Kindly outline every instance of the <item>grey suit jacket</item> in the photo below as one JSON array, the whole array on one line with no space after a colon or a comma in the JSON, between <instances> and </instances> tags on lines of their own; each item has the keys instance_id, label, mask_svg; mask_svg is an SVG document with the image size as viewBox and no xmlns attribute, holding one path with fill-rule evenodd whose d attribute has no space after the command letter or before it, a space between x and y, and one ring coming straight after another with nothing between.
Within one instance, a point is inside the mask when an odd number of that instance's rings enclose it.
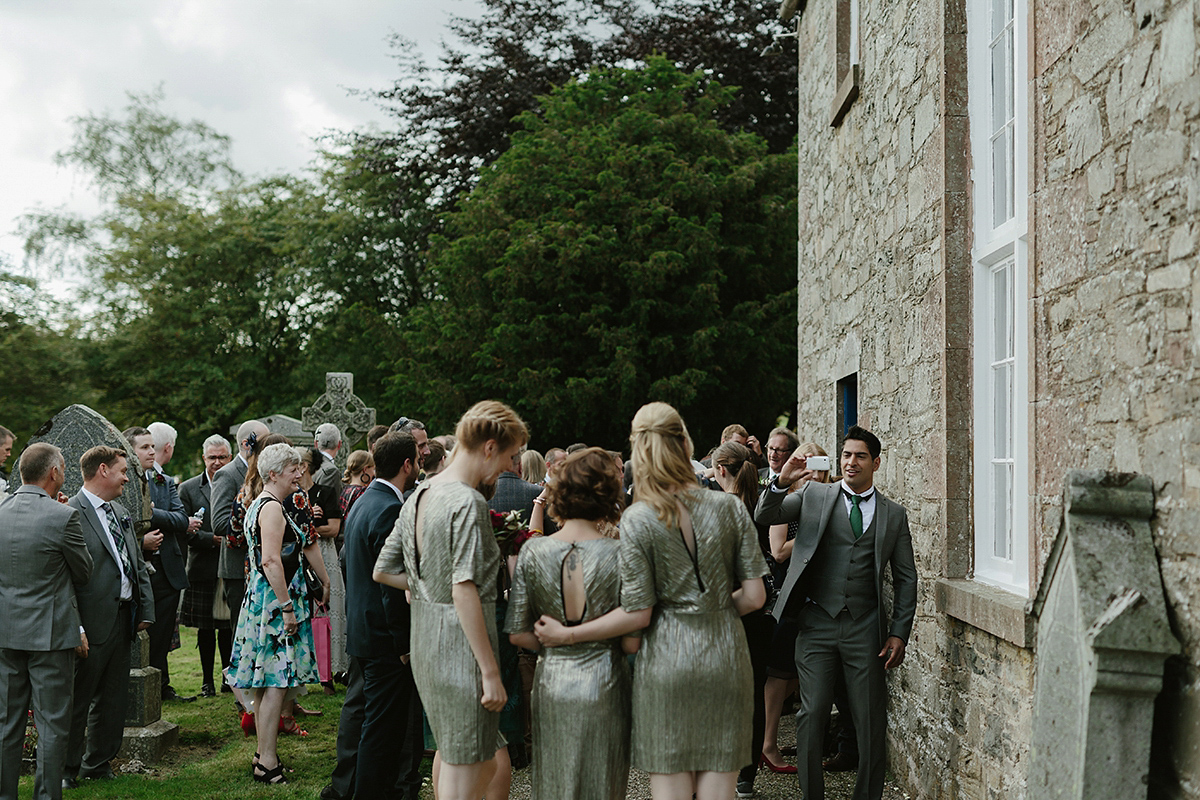
<instances>
[{"instance_id":1,"label":"grey suit jacket","mask_svg":"<svg viewBox=\"0 0 1200 800\"><path fill-rule=\"evenodd\" d=\"M336 497L340 498L343 487L341 472L334 461L330 460L328 457L324 457L324 461L320 469L314 474L313 479L316 484L329 487L333 489Z\"/></svg>"},{"instance_id":2,"label":"grey suit jacket","mask_svg":"<svg viewBox=\"0 0 1200 800\"><path fill-rule=\"evenodd\" d=\"M210 584L215 582L220 552L212 530L211 484L205 471L200 474L183 482L179 487L179 497L188 516L194 516L202 507L204 511L200 528L188 537L187 576L190 582L199 582Z\"/></svg>"},{"instance_id":3,"label":"grey suit jacket","mask_svg":"<svg viewBox=\"0 0 1200 800\"><path fill-rule=\"evenodd\" d=\"M40 487L25 485L0 501L0 607L4 612L0 617L0 648L31 651L69 650L80 644L80 620L75 588L86 584L92 573L92 559L85 544L78 510L56 502Z\"/></svg>"},{"instance_id":4,"label":"grey suit jacket","mask_svg":"<svg viewBox=\"0 0 1200 800\"><path fill-rule=\"evenodd\" d=\"M915 562L906 509L885 497L876 489L875 532L875 583L878 598L881 640L890 635L908 641L914 619L917 599ZM778 618L799 608L799 602L788 612L788 602L793 592L800 592L799 601L806 595L805 570L820 546L831 515L839 508L841 483L825 484L809 481L791 495L773 491L768 487L761 492L754 520L763 525L780 524L799 519L800 523L788 569L772 613ZM891 625L886 624L886 611L883 606L883 570L886 563L891 565L894 598Z\"/></svg>"},{"instance_id":5,"label":"grey suit jacket","mask_svg":"<svg viewBox=\"0 0 1200 800\"><path fill-rule=\"evenodd\" d=\"M172 589L181 590L188 586L185 557L188 519L173 478L164 475L164 483L160 485L153 477L147 479L150 496L153 504L152 529L158 529L164 536L158 551L160 565Z\"/></svg>"},{"instance_id":6,"label":"grey suit jacket","mask_svg":"<svg viewBox=\"0 0 1200 800\"><path fill-rule=\"evenodd\" d=\"M69 505L79 511L82 522L83 537L93 562L91 578L76 590L81 621L90 643L104 644L116 629L120 607L121 567L106 528L100 521L95 509L82 490L69 500ZM132 632L138 622L153 622L155 618L153 592L141 549L133 532L133 525L128 511L114 500L111 505L121 525L127 553L132 569Z\"/></svg>"},{"instance_id":7,"label":"grey suit jacket","mask_svg":"<svg viewBox=\"0 0 1200 800\"><path fill-rule=\"evenodd\" d=\"M231 461L215 473L210 487L212 532L215 536L227 537L231 534L229 526L233 504L246 476L247 464L236 454ZM222 544L220 548L217 576L229 580L244 580L245 547L232 547Z\"/></svg>"}]
</instances>

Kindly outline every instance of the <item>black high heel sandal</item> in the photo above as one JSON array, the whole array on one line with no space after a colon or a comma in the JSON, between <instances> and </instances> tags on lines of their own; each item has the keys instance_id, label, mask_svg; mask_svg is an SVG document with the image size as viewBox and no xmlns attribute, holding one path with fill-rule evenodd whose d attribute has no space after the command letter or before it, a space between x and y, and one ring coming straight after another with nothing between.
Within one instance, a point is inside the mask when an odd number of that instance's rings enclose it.
<instances>
[{"instance_id":1,"label":"black high heel sandal","mask_svg":"<svg viewBox=\"0 0 1200 800\"><path fill-rule=\"evenodd\" d=\"M283 773L284 769L282 762L281 762L271 769L267 769L260 763L253 764L253 772L252 777L255 782L274 785L289 783Z\"/></svg>"}]
</instances>

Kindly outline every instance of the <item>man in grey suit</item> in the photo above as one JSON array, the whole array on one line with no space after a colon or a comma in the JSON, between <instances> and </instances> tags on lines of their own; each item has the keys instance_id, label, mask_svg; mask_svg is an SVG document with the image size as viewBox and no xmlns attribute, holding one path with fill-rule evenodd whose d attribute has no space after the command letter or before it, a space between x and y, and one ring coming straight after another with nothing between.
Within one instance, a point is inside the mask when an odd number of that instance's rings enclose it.
<instances>
[{"instance_id":1,"label":"man in grey suit","mask_svg":"<svg viewBox=\"0 0 1200 800\"><path fill-rule=\"evenodd\" d=\"M885 742L887 697L884 672L902 664L916 609L916 570L906 510L874 489L873 476L880 464L881 444L871 432L853 425L842 443L840 462L843 479L834 485L809 480L790 496L787 491L794 482L812 477L803 455L792 455L760 497L754 520L763 525L800 521L790 564L772 613L778 618L796 616L799 627L796 649L801 705L797 717L798 778L805 800L824 800L821 752L838 670L844 673L860 753L854 800L878 800L882 794L886 762ZM883 602L883 568L890 563L894 594L892 620L888 626Z\"/></svg>"},{"instance_id":2,"label":"man in grey suit","mask_svg":"<svg viewBox=\"0 0 1200 800\"><path fill-rule=\"evenodd\" d=\"M131 644L136 633L149 627L154 621L153 590L129 512L116 501L129 478L125 451L99 445L86 451L80 460L84 486L69 502L82 519L83 537L94 565L90 579L76 590L81 622L89 649L88 657L77 661L74 684L74 700L63 788L76 788L76 778L107 778L113 775L110 762L121 746L127 707Z\"/></svg>"},{"instance_id":3,"label":"man in grey suit","mask_svg":"<svg viewBox=\"0 0 1200 800\"><path fill-rule=\"evenodd\" d=\"M255 450L257 442L269 434L269 430L265 424L257 420L248 420L240 425L237 434L239 452L231 461L215 473L212 479L210 491L212 505L211 520L214 539L224 544L220 551L217 571L232 618L236 620L241 605L245 587L244 568L247 551L245 545L229 546L230 520L234 502L247 474L248 460Z\"/></svg>"},{"instance_id":4,"label":"man in grey suit","mask_svg":"<svg viewBox=\"0 0 1200 800\"><path fill-rule=\"evenodd\" d=\"M322 465L313 476L314 483L331 488L335 491L335 496L340 498L343 487L341 471L337 466L335 458L342 444L341 432L334 423L322 423L316 430L314 440L315 447L320 450L324 458Z\"/></svg>"},{"instance_id":5,"label":"man in grey suit","mask_svg":"<svg viewBox=\"0 0 1200 800\"><path fill-rule=\"evenodd\" d=\"M767 442L767 465L759 470L760 485L765 485L769 483L779 474L782 467L799 446L800 442L796 433L785 427L777 427L770 432Z\"/></svg>"},{"instance_id":6,"label":"man in grey suit","mask_svg":"<svg viewBox=\"0 0 1200 800\"><path fill-rule=\"evenodd\" d=\"M0 800L16 800L27 712L31 701L39 736L34 796L40 800L61 798L71 716L72 685L76 654L87 656L86 640L82 637L74 587L87 583L92 571L92 559L85 545L78 510L56 501L65 479L65 461L59 448L46 443L33 443L23 452L18 466L23 486L0 501L0 603L5 611L0 620L0 708L3 712L3 749L0 753Z\"/></svg>"}]
</instances>

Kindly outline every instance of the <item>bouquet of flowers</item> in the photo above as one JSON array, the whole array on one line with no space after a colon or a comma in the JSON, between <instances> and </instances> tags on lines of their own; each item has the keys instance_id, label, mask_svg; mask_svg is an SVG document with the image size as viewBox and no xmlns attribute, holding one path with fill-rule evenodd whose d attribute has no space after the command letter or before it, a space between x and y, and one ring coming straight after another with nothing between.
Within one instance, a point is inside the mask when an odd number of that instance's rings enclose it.
<instances>
[{"instance_id":1,"label":"bouquet of flowers","mask_svg":"<svg viewBox=\"0 0 1200 800\"><path fill-rule=\"evenodd\" d=\"M517 555L524 542L530 538L530 531L527 525L523 521L523 513L520 509L503 513L495 511L489 512L494 534L502 554L504 558Z\"/></svg>"}]
</instances>

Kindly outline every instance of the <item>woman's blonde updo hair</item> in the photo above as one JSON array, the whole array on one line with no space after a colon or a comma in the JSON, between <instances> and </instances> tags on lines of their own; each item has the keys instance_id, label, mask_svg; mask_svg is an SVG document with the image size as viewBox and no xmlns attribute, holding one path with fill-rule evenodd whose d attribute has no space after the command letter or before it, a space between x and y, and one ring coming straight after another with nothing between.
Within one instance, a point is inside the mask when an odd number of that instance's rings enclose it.
<instances>
[{"instance_id":1,"label":"woman's blonde updo hair","mask_svg":"<svg viewBox=\"0 0 1200 800\"><path fill-rule=\"evenodd\" d=\"M630 437L635 499L647 503L666 526L676 528L678 523L675 490L696 486L696 478L691 462L693 444L683 419L672 406L660 401L642 406L633 418Z\"/></svg>"},{"instance_id":2,"label":"woman's blonde updo hair","mask_svg":"<svg viewBox=\"0 0 1200 800\"><path fill-rule=\"evenodd\" d=\"M366 450L358 450L351 452L347 459L346 467L343 477L343 482L350 483L366 469L374 467L374 459L372 453Z\"/></svg>"},{"instance_id":3,"label":"woman's blonde updo hair","mask_svg":"<svg viewBox=\"0 0 1200 800\"><path fill-rule=\"evenodd\" d=\"M498 401L489 400L476 403L458 421L455 432L458 447L472 451L480 449L489 440L495 440L502 451L515 445L525 444L529 437L527 426L511 407Z\"/></svg>"}]
</instances>

